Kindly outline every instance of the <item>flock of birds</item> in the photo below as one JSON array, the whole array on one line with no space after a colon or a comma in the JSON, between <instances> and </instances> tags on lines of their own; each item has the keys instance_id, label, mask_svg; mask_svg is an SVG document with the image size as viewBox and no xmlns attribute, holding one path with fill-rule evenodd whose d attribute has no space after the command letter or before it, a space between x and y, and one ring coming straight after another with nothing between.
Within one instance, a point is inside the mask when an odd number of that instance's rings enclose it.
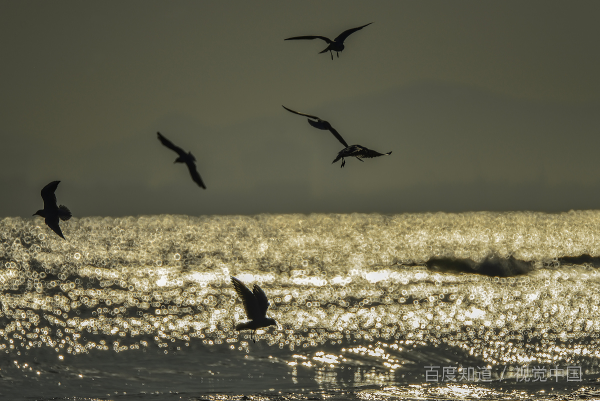
<instances>
[{"instance_id":1,"label":"flock of birds","mask_svg":"<svg viewBox=\"0 0 600 401\"><path fill-rule=\"evenodd\" d=\"M236 292L242 300L249 321L235 326L238 331L250 329L253 337L257 329L277 325L275 320L266 316L269 303L267 296L261 288L255 284L252 291L236 278L231 276L231 280ZM329 122L313 115L298 112L283 106L287 111L307 118L310 125L321 130L328 130L344 146L332 163L342 160L341 167L345 167L345 158L354 157L362 162L364 158L370 158L392 154L393 152L381 153L357 144L349 146L344 139L333 127ZM72 217L70 210L64 205L58 205L55 193L60 181L53 181L42 189L41 194L44 204L44 208L37 211L33 216L40 216L44 218L46 225L54 231L57 235L66 240L59 225L60 220L66 221ZM176 152L178 156L174 163L185 163L193 180L200 188L207 189L197 170L195 157L174 144L159 132L157 132L158 140L166 147ZM328 46L318 54L329 52L333 61L333 51L339 58L339 53L345 49L344 41L353 33L371 24L371 23L362 26L346 30L339 35L333 40L323 36L302 36L292 37L284 40L305 40L320 39L326 42Z\"/></svg>"}]
</instances>

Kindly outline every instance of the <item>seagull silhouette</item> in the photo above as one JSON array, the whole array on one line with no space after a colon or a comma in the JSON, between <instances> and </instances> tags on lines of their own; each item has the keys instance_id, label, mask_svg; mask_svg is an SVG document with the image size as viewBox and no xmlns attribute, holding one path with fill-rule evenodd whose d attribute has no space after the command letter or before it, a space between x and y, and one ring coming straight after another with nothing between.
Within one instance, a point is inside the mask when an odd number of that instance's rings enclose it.
<instances>
[{"instance_id":1,"label":"seagull silhouette","mask_svg":"<svg viewBox=\"0 0 600 401\"><path fill-rule=\"evenodd\" d=\"M342 159L341 167L343 168L345 164L344 157L354 157L363 162L362 158L372 158L380 156L389 155L393 152L382 153L372 150L360 145L352 145L344 149L339 152L336 158L332 163L332 164Z\"/></svg>"},{"instance_id":2,"label":"seagull silhouette","mask_svg":"<svg viewBox=\"0 0 600 401\"><path fill-rule=\"evenodd\" d=\"M70 219L72 215L68 208L63 205L58 206L55 192L60 181L53 181L44 187L41 192L41 196L44 202L44 209L38 210L33 216L37 215L45 218L45 223L58 235L62 238L65 239L59 225L59 219L65 221Z\"/></svg>"},{"instance_id":3,"label":"seagull silhouette","mask_svg":"<svg viewBox=\"0 0 600 401\"><path fill-rule=\"evenodd\" d=\"M346 30L336 37L333 41L326 37L322 36L303 36L291 37L284 40L305 40L320 39L325 41L329 45L322 51L318 53L321 54L329 51L333 61L333 56L332 52L335 51L339 59L339 52L343 51L345 47L344 42L348 36L357 31L371 24L370 23L359 27Z\"/></svg>"},{"instance_id":4,"label":"seagull silhouette","mask_svg":"<svg viewBox=\"0 0 600 401\"><path fill-rule=\"evenodd\" d=\"M323 130L329 130L345 148L340 151L335 160L331 163L335 163L342 158L341 168L345 167L345 157L355 157L362 162L362 158L371 158L385 155L389 155L393 152L382 153L372 150L360 145L353 145L349 146L339 133L332 127L330 123L316 116L298 112L290 109L284 106L283 107L290 112L303 116L308 117L308 122L314 127Z\"/></svg>"},{"instance_id":5,"label":"seagull silhouette","mask_svg":"<svg viewBox=\"0 0 600 401\"><path fill-rule=\"evenodd\" d=\"M163 145L168 148L176 152L179 156L174 163L185 163L187 166L193 180L195 182L202 188L207 189L201 178L197 170L195 163L196 159L191 152L186 153L184 150L175 145L170 141L163 136L160 132L157 132L158 138Z\"/></svg>"},{"instance_id":6,"label":"seagull silhouette","mask_svg":"<svg viewBox=\"0 0 600 401\"><path fill-rule=\"evenodd\" d=\"M256 283L251 292L240 280L231 276L231 280L237 293L243 301L244 306L249 322L241 323L236 326L236 330L240 331L242 330L249 329L253 330L252 334L254 343L255 341L255 331L260 328L266 327L277 324L274 319L266 317L266 313L269 306L269 302L265 293Z\"/></svg>"}]
</instances>

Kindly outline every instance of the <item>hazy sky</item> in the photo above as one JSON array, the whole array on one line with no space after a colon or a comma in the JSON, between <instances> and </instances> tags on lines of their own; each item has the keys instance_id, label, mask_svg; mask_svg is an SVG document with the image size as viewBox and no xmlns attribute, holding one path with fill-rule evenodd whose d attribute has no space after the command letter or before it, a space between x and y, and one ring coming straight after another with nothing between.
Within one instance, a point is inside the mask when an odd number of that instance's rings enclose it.
<instances>
[{"instance_id":1,"label":"hazy sky","mask_svg":"<svg viewBox=\"0 0 600 401\"><path fill-rule=\"evenodd\" d=\"M39 192L50 181L61 180L56 196L78 216L158 214L243 214L249 213L372 212L395 213L422 211L597 209L600 204L600 51L600 1L301 1L156 2L146 1L58 2L4 1L0 6L0 152L0 216L29 216L43 205ZM286 112L281 105L326 119L350 142L393 155L376 159L348 160L344 169L331 164L341 146L330 133L312 128L304 118ZM323 41L284 41L286 37L315 34L334 38L345 29L374 23L349 37L340 59L317 53L326 47ZM177 155L157 142L156 131L195 155L207 191L194 186L184 165L172 164Z\"/></svg>"}]
</instances>

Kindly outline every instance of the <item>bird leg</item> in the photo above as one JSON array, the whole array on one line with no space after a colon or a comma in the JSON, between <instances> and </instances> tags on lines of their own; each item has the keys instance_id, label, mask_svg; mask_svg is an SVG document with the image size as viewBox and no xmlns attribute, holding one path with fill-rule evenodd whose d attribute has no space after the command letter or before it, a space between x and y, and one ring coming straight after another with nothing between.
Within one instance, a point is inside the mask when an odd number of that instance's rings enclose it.
<instances>
[{"instance_id":1,"label":"bird leg","mask_svg":"<svg viewBox=\"0 0 600 401\"><path fill-rule=\"evenodd\" d=\"M333 55L331 49L330 52L331 58L333 61Z\"/></svg>"},{"instance_id":2,"label":"bird leg","mask_svg":"<svg viewBox=\"0 0 600 401\"><path fill-rule=\"evenodd\" d=\"M346 159L342 158L341 168L343 168L345 164L345 160Z\"/></svg>"},{"instance_id":3,"label":"bird leg","mask_svg":"<svg viewBox=\"0 0 600 401\"><path fill-rule=\"evenodd\" d=\"M339 58L339 52L336 52L337 57Z\"/></svg>"},{"instance_id":4,"label":"bird leg","mask_svg":"<svg viewBox=\"0 0 600 401\"><path fill-rule=\"evenodd\" d=\"M256 340L255 336L256 330L253 330L252 333L251 337L254 343L256 342Z\"/></svg>"},{"instance_id":5,"label":"bird leg","mask_svg":"<svg viewBox=\"0 0 600 401\"><path fill-rule=\"evenodd\" d=\"M364 162L361 158L357 157L356 157L359 161Z\"/></svg>"}]
</instances>

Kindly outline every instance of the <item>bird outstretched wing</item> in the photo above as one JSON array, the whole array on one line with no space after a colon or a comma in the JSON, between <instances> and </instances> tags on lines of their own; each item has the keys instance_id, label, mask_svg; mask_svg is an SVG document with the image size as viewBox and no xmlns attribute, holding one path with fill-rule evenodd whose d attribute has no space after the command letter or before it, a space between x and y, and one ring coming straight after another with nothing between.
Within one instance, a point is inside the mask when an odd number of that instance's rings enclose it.
<instances>
[{"instance_id":1,"label":"bird outstretched wing","mask_svg":"<svg viewBox=\"0 0 600 401\"><path fill-rule=\"evenodd\" d=\"M253 288L253 293L257 301L259 309L261 313L261 316L266 316L267 309L268 309L270 304L266 295L262 289L256 284L255 284Z\"/></svg>"},{"instance_id":2,"label":"bird outstretched wing","mask_svg":"<svg viewBox=\"0 0 600 401\"><path fill-rule=\"evenodd\" d=\"M195 182L201 187L206 190L206 187L201 178L201 177L198 172L197 169L196 165L192 162L191 161L186 163L187 166L193 180Z\"/></svg>"},{"instance_id":3,"label":"bird outstretched wing","mask_svg":"<svg viewBox=\"0 0 600 401\"><path fill-rule=\"evenodd\" d=\"M238 279L234 277L231 277L231 280L237 293L242 300L248 319L253 320L258 319L265 316L261 312L259 302L256 298L255 294L249 289Z\"/></svg>"},{"instance_id":4,"label":"bird outstretched wing","mask_svg":"<svg viewBox=\"0 0 600 401\"><path fill-rule=\"evenodd\" d=\"M307 117L309 118L308 123L312 126L318 129L325 130L329 130L336 138L341 143L346 147L348 147L348 145L342 137L331 125L328 121L323 120L316 116L298 112L290 109L282 105L283 108L295 114Z\"/></svg>"},{"instance_id":5,"label":"bird outstretched wing","mask_svg":"<svg viewBox=\"0 0 600 401\"><path fill-rule=\"evenodd\" d=\"M65 238L60 228L59 223L59 219L58 215L56 215L52 217L47 217L45 218L45 222L47 225L49 227L58 235L62 238L65 239Z\"/></svg>"},{"instance_id":6,"label":"bird outstretched wing","mask_svg":"<svg viewBox=\"0 0 600 401\"><path fill-rule=\"evenodd\" d=\"M321 129L327 129L337 138L340 143L346 147L348 147L348 145L346 142L338 132L327 122L328 127L326 128L321 128L317 126L317 124L310 120L309 119L309 123L314 127Z\"/></svg>"},{"instance_id":7,"label":"bird outstretched wing","mask_svg":"<svg viewBox=\"0 0 600 401\"><path fill-rule=\"evenodd\" d=\"M158 132L157 133L158 138L163 145L179 154L180 156L186 154L184 150L179 147L175 145L161 134L162 133Z\"/></svg>"},{"instance_id":8,"label":"bird outstretched wing","mask_svg":"<svg viewBox=\"0 0 600 401\"><path fill-rule=\"evenodd\" d=\"M57 208L57 200L55 194L55 192L60 181L53 181L44 187L41 192L41 196L43 200L44 204L44 209L49 210ZM58 220L56 223L58 227Z\"/></svg>"},{"instance_id":9,"label":"bird outstretched wing","mask_svg":"<svg viewBox=\"0 0 600 401\"><path fill-rule=\"evenodd\" d=\"M367 158L372 158L385 155L389 155L393 152L382 153L363 147L362 148L358 153L359 153L358 157Z\"/></svg>"},{"instance_id":10,"label":"bird outstretched wing","mask_svg":"<svg viewBox=\"0 0 600 401\"><path fill-rule=\"evenodd\" d=\"M355 28L349 29L343 32L335 38L335 42L342 43L343 43L348 36L357 31L373 23L371 23Z\"/></svg>"},{"instance_id":11,"label":"bird outstretched wing","mask_svg":"<svg viewBox=\"0 0 600 401\"><path fill-rule=\"evenodd\" d=\"M316 116L303 113L298 112L288 108L282 105L282 107L288 111L298 115L304 116L309 118L321 121L325 121L323 120Z\"/></svg>"},{"instance_id":12,"label":"bird outstretched wing","mask_svg":"<svg viewBox=\"0 0 600 401\"><path fill-rule=\"evenodd\" d=\"M328 38L323 36L314 36L310 35L308 36L302 36L292 37L284 39L285 40L305 40L320 39L325 41L326 43L330 44L334 41L332 41Z\"/></svg>"}]
</instances>

